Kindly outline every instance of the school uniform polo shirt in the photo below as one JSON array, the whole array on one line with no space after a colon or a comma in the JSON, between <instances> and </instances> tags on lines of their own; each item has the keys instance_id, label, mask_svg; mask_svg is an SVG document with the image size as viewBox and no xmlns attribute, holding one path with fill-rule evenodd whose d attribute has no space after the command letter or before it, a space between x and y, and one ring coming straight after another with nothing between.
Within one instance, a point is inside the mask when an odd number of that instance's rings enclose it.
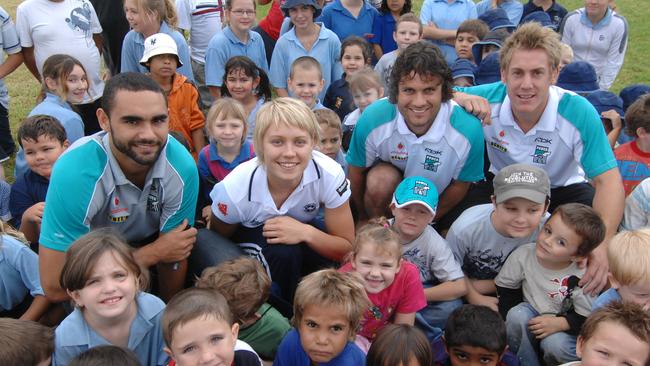
<instances>
[{"instance_id":1,"label":"school uniform polo shirt","mask_svg":"<svg viewBox=\"0 0 650 366\"><path fill-rule=\"evenodd\" d=\"M45 209L39 242L47 248L59 251L66 251L71 243L94 228L111 227L120 232L132 246L138 246L152 240L160 232L167 232L176 227L186 218L190 224L194 222L198 190L198 172L192 156L178 141L170 137L149 172L142 190L127 179L110 149L108 133L101 132L78 140L60 157L53 170L45 203Z\"/></svg>"},{"instance_id":2,"label":"school uniform polo shirt","mask_svg":"<svg viewBox=\"0 0 650 366\"><path fill-rule=\"evenodd\" d=\"M0 311L10 310L22 302L28 293L32 296L45 295L40 283L38 257L39 256L26 245L14 238L5 234L0 239Z\"/></svg>"},{"instance_id":3,"label":"school uniform polo shirt","mask_svg":"<svg viewBox=\"0 0 650 366\"><path fill-rule=\"evenodd\" d=\"M287 81L292 64L294 60L302 56L310 56L319 61L325 83L318 99L324 100L327 89L332 82L341 78L343 72L340 62L340 51L341 43L335 33L320 24L320 32L317 39L308 52L300 42L295 33L295 28L290 29L289 31L280 37L275 46L272 57L269 78L273 87L287 89Z\"/></svg>"},{"instance_id":4,"label":"school uniform polo shirt","mask_svg":"<svg viewBox=\"0 0 650 366\"><path fill-rule=\"evenodd\" d=\"M163 351L164 343L162 332L161 320L165 306L164 302L155 296L145 292L141 292L136 295L137 313L131 325L128 339L127 348L134 351L142 365L159 366L167 365L168 357ZM79 308L75 308L73 312L61 322L55 331L55 349L52 358L53 366L66 365L75 357L91 348L102 345L109 345L110 343L89 326L83 317L83 313Z\"/></svg>"},{"instance_id":5,"label":"school uniform polo shirt","mask_svg":"<svg viewBox=\"0 0 650 366\"><path fill-rule=\"evenodd\" d=\"M254 228L264 224L266 220L278 216L289 216L303 223L308 222L315 218L321 206L330 209L339 207L349 200L350 194L348 182L340 165L322 153L314 150L311 161L306 166L301 182L281 206L278 209L269 191L266 169L256 158L243 163L236 168L222 181L216 185L210 195L213 201L212 210L215 216L220 220L229 224L240 224L246 227Z\"/></svg>"},{"instance_id":6,"label":"school uniform polo shirt","mask_svg":"<svg viewBox=\"0 0 650 366\"><path fill-rule=\"evenodd\" d=\"M469 0L455 0L450 3L446 0L425 0L421 8L420 17L421 21L424 27L430 22L434 23L439 29L456 30L463 21L470 19L477 19L477 14L476 7L473 1ZM445 42L436 40L432 42L438 46L443 53L448 64L450 65L456 60L457 56L454 46L450 45Z\"/></svg>"},{"instance_id":7,"label":"school uniform polo shirt","mask_svg":"<svg viewBox=\"0 0 650 366\"><path fill-rule=\"evenodd\" d=\"M505 84L499 82L465 89L467 93L484 96L492 106L491 124L483 127L489 159L491 163L490 171L496 174L503 167L517 163L523 163L536 166L545 170L549 176L552 188L563 187L572 184L584 182L618 166L616 160L607 139L600 117L594 108L585 98L555 86L550 86L548 103L538 123L525 134L515 122Z\"/></svg>"},{"instance_id":8,"label":"school uniform polo shirt","mask_svg":"<svg viewBox=\"0 0 650 366\"><path fill-rule=\"evenodd\" d=\"M524 4L522 18L531 13L537 11L545 11L550 17L554 25L555 30L559 29L561 22L568 12L566 8L554 1L552 5L546 11L541 7L536 6L533 2L533 0L529 0L528 3Z\"/></svg>"},{"instance_id":9,"label":"school uniform polo shirt","mask_svg":"<svg viewBox=\"0 0 650 366\"><path fill-rule=\"evenodd\" d=\"M213 86L222 86L226 62L232 57L237 56L246 56L267 73L269 70L263 41L259 33L253 31L249 31L249 38L246 43L242 42L233 32L230 27L226 27L223 31L214 35L210 41L206 50L205 61L206 59L205 75L206 85Z\"/></svg>"},{"instance_id":10,"label":"school uniform polo shirt","mask_svg":"<svg viewBox=\"0 0 650 366\"><path fill-rule=\"evenodd\" d=\"M368 2L364 1L359 13L355 18L342 4L340 0L334 0L323 9L320 19L326 27L334 32L338 36L339 40L343 40L352 35L358 36L367 40L372 39L372 33L373 21L378 11Z\"/></svg>"},{"instance_id":11,"label":"school uniform polo shirt","mask_svg":"<svg viewBox=\"0 0 650 366\"><path fill-rule=\"evenodd\" d=\"M375 17L373 24L373 37L368 41L371 43L380 45L384 53L386 53L397 49L397 45L393 37L393 33L396 28L396 22L393 16L390 12L385 13L378 13Z\"/></svg>"},{"instance_id":12,"label":"school uniform polo shirt","mask_svg":"<svg viewBox=\"0 0 650 366\"><path fill-rule=\"evenodd\" d=\"M519 0L506 0L497 6L505 11L510 21L514 26L518 25L522 17L523 9L523 4L520 3ZM490 10L491 10L491 6L492 0L482 0L476 4L477 13L480 15Z\"/></svg>"},{"instance_id":13,"label":"school uniform polo shirt","mask_svg":"<svg viewBox=\"0 0 650 366\"><path fill-rule=\"evenodd\" d=\"M20 42L16 28L8 13L0 6L0 49L8 55L15 54L21 52L21 47ZM0 78L0 103L5 109L9 109L9 93L5 86L2 78Z\"/></svg>"},{"instance_id":14,"label":"school uniform polo shirt","mask_svg":"<svg viewBox=\"0 0 650 366\"><path fill-rule=\"evenodd\" d=\"M405 177L412 176L422 176L432 180L440 194L454 180L473 182L483 179L483 140L480 122L452 101L442 103L439 111L430 129L423 135L418 137L410 131L403 117L395 105L390 103L386 98L373 103L365 109L355 127L346 159L350 166L369 168L377 161L389 162L403 172Z\"/></svg>"}]
</instances>

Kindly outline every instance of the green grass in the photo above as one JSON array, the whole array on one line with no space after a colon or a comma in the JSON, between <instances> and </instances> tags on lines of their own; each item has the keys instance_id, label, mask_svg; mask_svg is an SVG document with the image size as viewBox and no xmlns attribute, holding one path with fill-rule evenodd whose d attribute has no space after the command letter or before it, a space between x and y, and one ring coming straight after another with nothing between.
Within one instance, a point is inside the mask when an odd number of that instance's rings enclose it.
<instances>
[{"instance_id":1,"label":"green grass","mask_svg":"<svg viewBox=\"0 0 650 366\"><path fill-rule=\"evenodd\" d=\"M625 86L634 83L650 83L650 22L646 22L650 17L650 10L647 1L631 0L617 0L618 12L626 17L629 25L629 42L624 65L613 86L612 90L617 92ZM19 123L35 105L40 86L35 78L30 74L23 64L13 73L5 79L11 97L10 114L10 123L14 136ZM8 11L14 20L16 8L22 0L3 0L2 6ZM559 0L569 10L575 9L583 5L583 0ZM11 180L13 162L5 166L6 176ZM258 8L259 19L268 11L269 5ZM422 2L421 0L414 0L414 11L419 12Z\"/></svg>"}]
</instances>

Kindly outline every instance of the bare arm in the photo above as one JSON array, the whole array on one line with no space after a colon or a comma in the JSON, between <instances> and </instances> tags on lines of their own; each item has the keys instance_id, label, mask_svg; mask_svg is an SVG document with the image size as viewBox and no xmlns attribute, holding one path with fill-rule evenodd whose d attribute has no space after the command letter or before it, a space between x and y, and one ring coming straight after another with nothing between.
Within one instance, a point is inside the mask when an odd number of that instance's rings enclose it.
<instances>
[{"instance_id":1,"label":"bare arm","mask_svg":"<svg viewBox=\"0 0 650 366\"><path fill-rule=\"evenodd\" d=\"M288 97L289 95L287 89L283 88L275 88L276 93L278 97Z\"/></svg>"},{"instance_id":2,"label":"bare arm","mask_svg":"<svg viewBox=\"0 0 650 366\"><path fill-rule=\"evenodd\" d=\"M368 217L365 208L364 200L366 181L367 173L367 169L350 165L348 168L348 178L350 182L351 195L350 199L357 211L358 217L358 222L367 221Z\"/></svg>"},{"instance_id":3,"label":"bare arm","mask_svg":"<svg viewBox=\"0 0 650 366\"><path fill-rule=\"evenodd\" d=\"M434 23L430 22L423 27L423 33L422 37L426 39L441 40L445 41L449 39L452 39L456 37L456 30L449 30L438 28Z\"/></svg>"},{"instance_id":4,"label":"bare arm","mask_svg":"<svg viewBox=\"0 0 650 366\"><path fill-rule=\"evenodd\" d=\"M373 51L376 58L379 59L383 56L383 51L380 45L378 44L373 44Z\"/></svg>"},{"instance_id":5,"label":"bare arm","mask_svg":"<svg viewBox=\"0 0 650 366\"><path fill-rule=\"evenodd\" d=\"M393 323L396 324L401 324L414 325L415 321L415 313L396 313L394 319Z\"/></svg>"},{"instance_id":6,"label":"bare arm","mask_svg":"<svg viewBox=\"0 0 650 366\"><path fill-rule=\"evenodd\" d=\"M65 260L65 252L56 251L40 245L39 248L39 268L41 285L47 298L51 302L62 302L68 300L69 297L66 291L60 287L59 279Z\"/></svg>"},{"instance_id":7,"label":"bare arm","mask_svg":"<svg viewBox=\"0 0 650 366\"><path fill-rule=\"evenodd\" d=\"M23 60L23 55L20 51L19 53L10 54L4 61L0 66L0 79L2 79L13 72L17 68L22 64Z\"/></svg>"},{"instance_id":8,"label":"bare arm","mask_svg":"<svg viewBox=\"0 0 650 366\"><path fill-rule=\"evenodd\" d=\"M99 52L100 56L103 54L103 46L104 42L103 37L101 33L97 33L93 34L93 40Z\"/></svg>"},{"instance_id":9,"label":"bare arm","mask_svg":"<svg viewBox=\"0 0 650 366\"><path fill-rule=\"evenodd\" d=\"M196 153L200 152L202 148L206 145L205 135L203 131L203 128L198 128L198 129L191 131L191 134L194 146L193 146Z\"/></svg>"},{"instance_id":10,"label":"bare arm","mask_svg":"<svg viewBox=\"0 0 650 366\"><path fill-rule=\"evenodd\" d=\"M441 218L448 212L456 206L465 196L470 186L470 182L454 181L444 190L440 196L438 207L436 214L436 218Z\"/></svg>"},{"instance_id":11,"label":"bare arm","mask_svg":"<svg viewBox=\"0 0 650 366\"><path fill-rule=\"evenodd\" d=\"M30 306L20 318L22 320L29 320L38 322L41 317L46 313L49 308L51 304L45 296L35 296Z\"/></svg>"},{"instance_id":12,"label":"bare arm","mask_svg":"<svg viewBox=\"0 0 650 366\"><path fill-rule=\"evenodd\" d=\"M224 222L219 219L213 213L209 221L209 229L214 231L226 238L231 238L239 226L239 224L229 224Z\"/></svg>"},{"instance_id":13,"label":"bare arm","mask_svg":"<svg viewBox=\"0 0 650 366\"><path fill-rule=\"evenodd\" d=\"M41 77L38 71L36 64L34 53L34 47L23 47L22 50L24 61L26 67L39 82L41 81Z\"/></svg>"},{"instance_id":14,"label":"bare arm","mask_svg":"<svg viewBox=\"0 0 650 366\"><path fill-rule=\"evenodd\" d=\"M494 296L487 296L482 294L479 290L474 287L474 282L469 279L465 278L467 289L466 300L471 304L488 306L493 310L498 312L498 298ZM496 293L496 287L494 291Z\"/></svg>"},{"instance_id":15,"label":"bare arm","mask_svg":"<svg viewBox=\"0 0 650 366\"><path fill-rule=\"evenodd\" d=\"M456 299L466 295L467 293L467 286L464 278L460 278L455 280L443 282L436 286L424 289L424 293L427 301L447 301Z\"/></svg>"}]
</instances>

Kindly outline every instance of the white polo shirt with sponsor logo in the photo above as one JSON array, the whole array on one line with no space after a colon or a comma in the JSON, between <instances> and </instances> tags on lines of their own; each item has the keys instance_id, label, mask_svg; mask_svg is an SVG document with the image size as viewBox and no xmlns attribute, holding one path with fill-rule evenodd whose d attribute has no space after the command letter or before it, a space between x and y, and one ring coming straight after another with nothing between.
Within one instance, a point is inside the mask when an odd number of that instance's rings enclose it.
<instances>
[{"instance_id":1,"label":"white polo shirt with sponsor logo","mask_svg":"<svg viewBox=\"0 0 650 366\"><path fill-rule=\"evenodd\" d=\"M266 220L279 216L288 216L304 223L308 222L316 217L321 206L332 209L342 206L350 197L349 185L342 168L337 162L317 151L313 151L311 160L306 167L301 181L297 187L278 209L269 190L266 168L255 158L243 163L238 166L220 182L214 187L210 195L213 201L212 210L215 216L220 220L228 224L240 224L251 229L264 224Z\"/></svg>"},{"instance_id":2,"label":"white polo shirt with sponsor logo","mask_svg":"<svg viewBox=\"0 0 650 366\"><path fill-rule=\"evenodd\" d=\"M417 137L408 127L397 106L385 99L372 103L362 114L355 128L347 155L347 164L358 167L370 167L378 161L390 163L403 172L405 177L412 176L422 176L431 180L436 186L438 192L442 192L454 180L473 182L483 179L483 136L480 123L477 119L452 101L442 103L439 111L431 127L424 135Z\"/></svg>"},{"instance_id":3,"label":"white polo shirt with sponsor logo","mask_svg":"<svg viewBox=\"0 0 650 366\"><path fill-rule=\"evenodd\" d=\"M491 117L492 123L483 127L489 160L491 164L490 171L495 174L504 167L516 163L524 163L544 169L549 176L552 188L561 187L584 182L618 166L616 160L607 139L600 117L592 105L584 98L574 93L555 86L550 86L548 103L538 123L525 134L515 122L505 84L498 82L459 90L484 97L491 103L492 112Z\"/></svg>"}]
</instances>

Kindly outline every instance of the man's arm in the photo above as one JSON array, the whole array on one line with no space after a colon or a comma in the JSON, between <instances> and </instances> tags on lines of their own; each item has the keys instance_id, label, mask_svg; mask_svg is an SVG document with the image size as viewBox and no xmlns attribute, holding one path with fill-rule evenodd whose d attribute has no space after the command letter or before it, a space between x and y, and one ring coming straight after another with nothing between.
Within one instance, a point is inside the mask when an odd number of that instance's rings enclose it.
<instances>
[{"instance_id":1,"label":"man's arm","mask_svg":"<svg viewBox=\"0 0 650 366\"><path fill-rule=\"evenodd\" d=\"M436 218L439 219L456 206L465 196L470 186L470 182L457 181L453 181L444 191L440 196L438 207L436 213Z\"/></svg>"},{"instance_id":2,"label":"man's arm","mask_svg":"<svg viewBox=\"0 0 650 366\"><path fill-rule=\"evenodd\" d=\"M57 251L39 244L39 269L41 285L48 300L52 302L62 302L69 299L67 292L60 287L59 280L61 271L65 262L65 252Z\"/></svg>"},{"instance_id":3,"label":"man's arm","mask_svg":"<svg viewBox=\"0 0 650 366\"><path fill-rule=\"evenodd\" d=\"M0 79L2 79L13 72L17 68L23 63L23 54L20 52L16 52L18 53L11 54L5 59L3 63L0 64Z\"/></svg>"},{"instance_id":4,"label":"man's arm","mask_svg":"<svg viewBox=\"0 0 650 366\"><path fill-rule=\"evenodd\" d=\"M23 47L22 52L24 60L25 65L27 68L38 81L41 82L41 77L38 70L35 59L34 52L34 47Z\"/></svg>"},{"instance_id":5,"label":"man's arm","mask_svg":"<svg viewBox=\"0 0 650 366\"><path fill-rule=\"evenodd\" d=\"M275 88L276 93L278 97L287 97L289 96L288 92L286 88Z\"/></svg>"},{"instance_id":6,"label":"man's arm","mask_svg":"<svg viewBox=\"0 0 650 366\"><path fill-rule=\"evenodd\" d=\"M348 178L350 181L351 196L350 197L351 201L355 208L358 216L357 219L358 222L364 222L368 220L368 216L365 209L364 200L366 182L367 172L366 168L349 165L348 168Z\"/></svg>"}]
</instances>

